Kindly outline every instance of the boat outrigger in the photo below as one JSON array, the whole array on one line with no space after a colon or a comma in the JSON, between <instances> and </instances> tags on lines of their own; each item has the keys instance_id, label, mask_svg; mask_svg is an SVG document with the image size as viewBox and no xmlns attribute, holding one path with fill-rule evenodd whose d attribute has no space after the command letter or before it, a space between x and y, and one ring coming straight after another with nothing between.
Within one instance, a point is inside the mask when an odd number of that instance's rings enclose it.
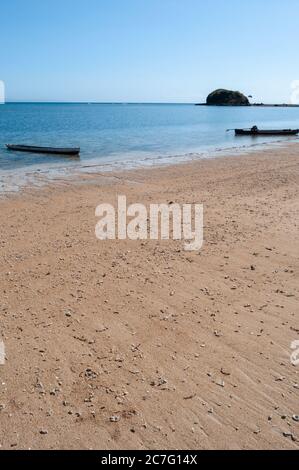
<instances>
[{"instance_id":1,"label":"boat outrigger","mask_svg":"<svg viewBox=\"0 0 299 470\"><path fill-rule=\"evenodd\" d=\"M35 153L46 154L51 154L69 156L78 156L80 153L80 148L68 148L46 147L39 147L35 146L23 145L5 144L8 150L23 152Z\"/></svg>"},{"instance_id":2,"label":"boat outrigger","mask_svg":"<svg viewBox=\"0 0 299 470\"><path fill-rule=\"evenodd\" d=\"M256 126L255 126L250 129L235 129L235 135L257 136L261 135L262 136L291 136L298 135L299 131L299 129L293 129L271 130L264 130L260 129Z\"/></svg>"}]
</instances>

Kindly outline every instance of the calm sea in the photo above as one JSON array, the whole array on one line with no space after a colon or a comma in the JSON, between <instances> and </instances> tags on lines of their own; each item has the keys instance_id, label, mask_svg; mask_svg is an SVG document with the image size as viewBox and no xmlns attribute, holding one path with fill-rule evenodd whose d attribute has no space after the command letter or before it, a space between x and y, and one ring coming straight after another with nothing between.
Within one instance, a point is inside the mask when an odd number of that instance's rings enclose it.
<instances>
[{"instance_id":1,"label":"calm sea","mask_svg":"<svg viewBox=\"0 0 299 470\"><path fill-rule=\"evenodd\" d=\"M175 161L191 155L208 156L216 151L273 142L282 139L234 137L234 133L226 133L227 128L259 126L269 128L299 128L299 108L229 108L197 107L193 105L173 104L51 104L13 103L0 106L0 186L5 187L5 177L9 176L11 181L14 174L19 176L24 172L44 172L58 170L119 163L123 165L135 163L142 164L148 162ZM54 146L81 146L81 160L49 156L8 152L5 147L6 143Z\"/></svg>"}]
</instances>

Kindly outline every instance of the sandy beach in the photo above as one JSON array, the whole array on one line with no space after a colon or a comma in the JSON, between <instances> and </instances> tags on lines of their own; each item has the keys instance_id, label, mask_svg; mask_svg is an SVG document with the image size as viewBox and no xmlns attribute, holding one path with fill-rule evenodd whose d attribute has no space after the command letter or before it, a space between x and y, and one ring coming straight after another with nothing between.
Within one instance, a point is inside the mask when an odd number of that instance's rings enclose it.
<instances>
[{"instance_id":1,"label":"sandy beach","mask_svg":"<svg viewBox=\"0 0 299 470\"><path fill-rule=\"evenodd\" d=\"M299 214L299 144L291 145L244 155L195 161L185 164L99 175L82 176L81 180L59 182L37 190L28 188L21 193L0 199L1 228L0 247L0 334L5 345L6 361L0 368L0 447L6 449L299 449L299 437L299 367L291 364L291 343L299 338L299 260L298 218ZM115 204L117 194L126 195L129 203L204 203L204 246L200 252L185 252L180 241L98 241L95 236L95 208L102 202Z\"/></svg>"}]
</instances>

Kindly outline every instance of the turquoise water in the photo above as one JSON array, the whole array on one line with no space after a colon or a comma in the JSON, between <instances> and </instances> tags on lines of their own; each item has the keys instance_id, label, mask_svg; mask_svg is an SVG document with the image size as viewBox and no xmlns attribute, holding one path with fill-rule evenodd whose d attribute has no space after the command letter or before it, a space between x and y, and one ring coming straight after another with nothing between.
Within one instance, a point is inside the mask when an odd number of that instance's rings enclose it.
<instances>
[{"instance_id":1,"label":"turquoise water","mask_svg":"<svg viewBox=\"0 0 299 470\"><path fill-rule=\"evenodd\" d=\"M29 104L24 104L13 103L0 106L0 170L2 177L4 172L22 168L27 170L31 167L41 171L51 167L77 167L112 162L141 161L151 159L190 154L206 154L217 150L248 146L261 143L277 141L282 138L267 138L235 137L233 133L226 133L227 128L259 126L269 128L299 128L299 108L231 108L197 107L192 105L160 104ZM81 160L49 156L8 152L5 148L6 143L59 146L81 146Z\"/></svg>"}]
</instances>

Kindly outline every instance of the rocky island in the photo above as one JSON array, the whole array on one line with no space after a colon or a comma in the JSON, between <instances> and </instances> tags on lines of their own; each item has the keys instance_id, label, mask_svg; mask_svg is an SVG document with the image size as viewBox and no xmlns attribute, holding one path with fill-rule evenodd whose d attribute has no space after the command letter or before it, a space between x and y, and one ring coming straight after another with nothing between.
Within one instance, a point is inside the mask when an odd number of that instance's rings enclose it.
<instances>
[{"instance_id":1,"label":"rocky island","mask_svg":"<svg viewBox=\"0 0 299 470\"><path fill-rule=\"evenodd\" d=\"M235 91L223 89L218 89L214 91L207 97L206 104L210 106L250 106L249 99L245 95L238 91Z\"/></svg>"},{"instance_id":2,"label":"rocky island","mask_svg":"<svg viewBox=\"0 0 299 470\"><path fill-rule=\"evenodd\" d=\"M216 90L209 94L205 103L196 104L198 106L250 106L249 98L238 91L226 90L221 88Z\"/></svg>"},{"instance_id":3,"label":"rocky island","mask_svg":"<svg viewBox=\"0 0 299 470\"><path fill-rule=\"evenodd\" d=\"M225 89L217 89L208 95L205 103L196 104L196 106L244 106L267 107L299 107L299 104L285 104L287 103L279 104L250 103L248 97L242 93L238 91L234 91Z\"/></svg>"}]
</instances>

